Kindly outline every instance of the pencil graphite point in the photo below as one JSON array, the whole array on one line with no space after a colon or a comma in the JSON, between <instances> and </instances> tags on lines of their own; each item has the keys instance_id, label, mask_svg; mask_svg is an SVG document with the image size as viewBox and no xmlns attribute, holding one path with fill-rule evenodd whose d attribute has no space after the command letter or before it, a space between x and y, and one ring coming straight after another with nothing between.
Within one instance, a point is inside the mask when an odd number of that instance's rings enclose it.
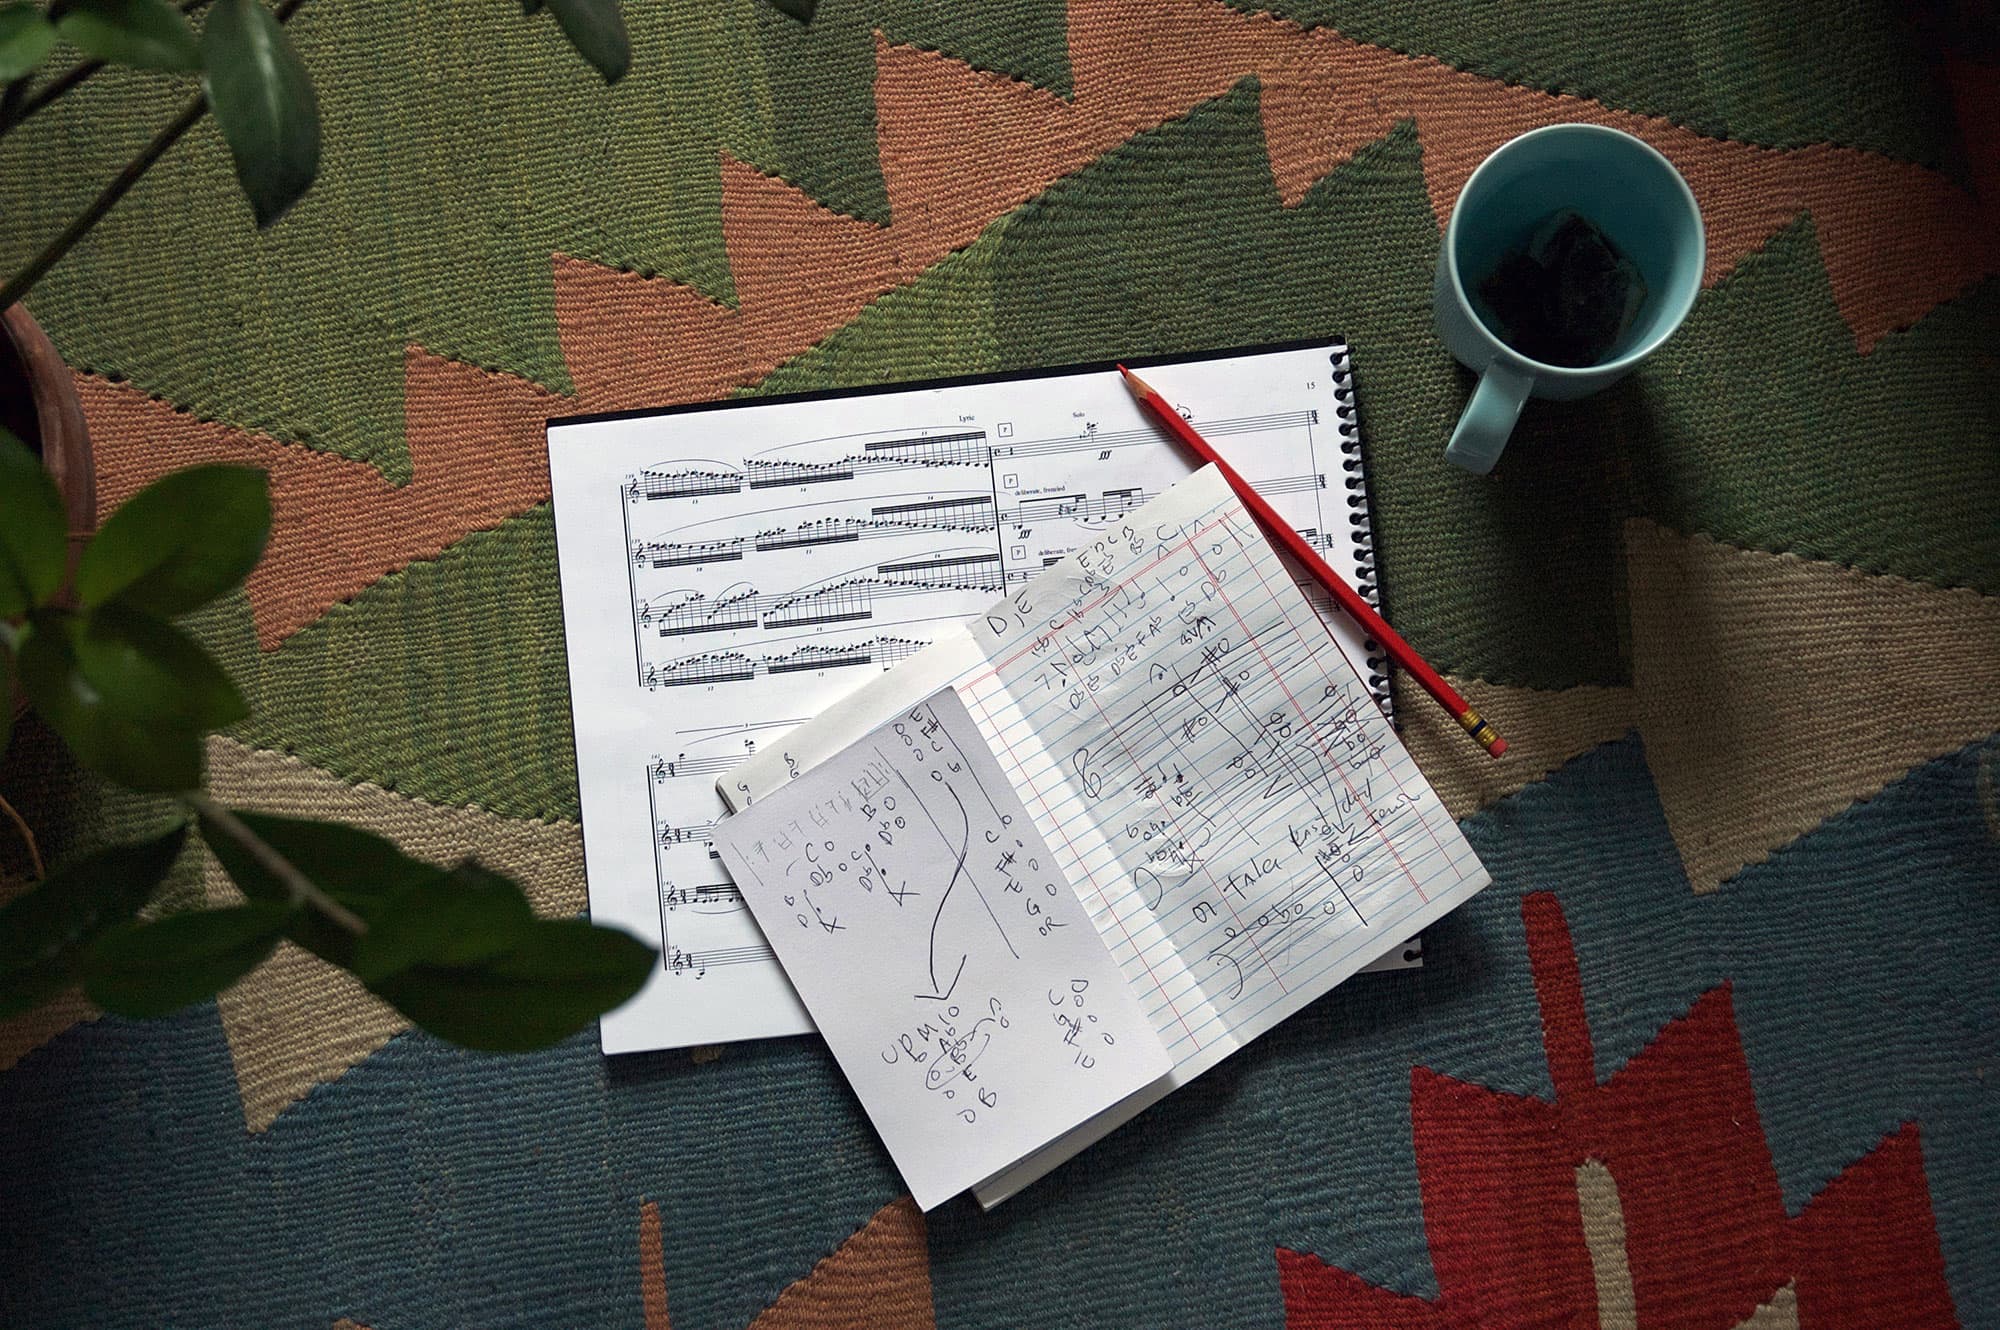
<instances>
[{"instance_id":1,"label":"pencil graphite point","mask_svg":"<svg viewBox=\"0 0 2000 1330\"><path fill-rule=\"evenodd\" d=\"M1121 363L1117 367L1124 379L1127 387L1132 391L1135 396L1142 399L1156 395L1153 389Z\"/></svg>"}]
</instances>

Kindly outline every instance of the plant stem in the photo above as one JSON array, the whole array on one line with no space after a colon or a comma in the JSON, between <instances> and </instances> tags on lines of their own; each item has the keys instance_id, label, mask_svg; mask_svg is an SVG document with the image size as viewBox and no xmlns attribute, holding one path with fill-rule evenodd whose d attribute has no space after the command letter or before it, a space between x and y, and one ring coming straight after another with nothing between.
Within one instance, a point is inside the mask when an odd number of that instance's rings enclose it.
<instances>
[{"instance_id":1,"label":"plant stem","mask_svg":"<svg viewBox=\"0 0 2000 1330\"><path fill-rule=\"evenodd\" d=\"M92 58L78 63L29 99L14 107L0 107L0 138L10 131L105 67L106 61ZM183 0L179 8L183 15L191 14L206 6L211 0ZM17 82L24 96L29 79L23 79Z\"/></svg>"},{"instance_id":2,"label":"plant stem","mask_svg":"<svg viewBox=\"0 0 2000 1330\"><path fill-rule=\"evenodd\" d=\"M46 85L31 98L27 98L10 114L0 119L0 137L4 135L45 107L105 67L106 62L100 59L87 59L72 67L59 77Z\"/></svg>"},{"instance_id":3,"label":"plant stem","mask_svg":"<svg viewBox=\"0 0 2000 1330\"><path fill-rule=\"evenodd\" d=\"M45 867L33 832L23 817L5 797L0 795L0 809L13 823L27 847L30 857L35 878L38 882L46 876ZM7 699L0 698L0 705L12 705Z\"/></svg>"},{"instance_id":4,"label":"plant stem","mask_svg":"<svg viewBox=\"0 0 2000 1330\"><path fill-rule=\"evenodd\" d=\"M198 97L167 126L159 132L78 217L73 220L59 235L0 291L0 311L11 307L105 215L123 198L153 164L185 134L207 111L206 96Z\"/></svg>"},{"instance_id":5,"label":"plant stem","mask_svg":"<svg viewBox=\"0 0 2000 1330\"><path fill-rule=\"evenodd\" d=\"M0 134L4 134L7 128L22 118L19 109L26 98L33 81L33 74L28 74L9 82L0 98Z\"/></svg>"},{"instance_id":6,"label":"plant stem","mask_svg":"<svg viewBox=\"0 0 2000 1330\"><path fill-rule=\"evenodd\" d=\"M0 311L16 303L87 233L206 112L209 105L204 91L170 124L160 131L77 218L0 291ZM301 7L305 0L285 0L274 11L275 20L282 25Z\"/></svg>"},{"instance_id":7,"label":"plant stem","mask_svg":"<svg viewBox=\"0 0 2000 1330\"><path fill-rule=\"evenodd\" d=\"M273 847L259 836L232 812L200 790L182 793L181 799L219 830L236 841L268 871L284 885L295 904L312 906L329 919L357 936L367 933L367 923L327 894Z\"/></svg>"}]
</instances>

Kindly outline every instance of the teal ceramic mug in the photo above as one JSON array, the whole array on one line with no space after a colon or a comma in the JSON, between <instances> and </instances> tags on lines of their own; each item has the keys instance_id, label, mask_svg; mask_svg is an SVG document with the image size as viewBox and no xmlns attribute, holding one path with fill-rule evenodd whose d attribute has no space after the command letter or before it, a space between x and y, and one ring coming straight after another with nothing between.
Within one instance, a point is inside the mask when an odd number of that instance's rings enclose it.
<instances>
[{"instance_id":1,"label":"teal ceramic mug","mask_svg":"<svg viewBox=\"0 0 2000 1330\"><path fill-rule=\"evenodd\" d=\"M1434 285L1434 315L1442 339L1458 360L1482 376L1445 452L1448 461L1483 475L1497 462L1528 396L1567 401L1586 396L1620 379L1671 335L1684 319L1698 293L1706 256L1701 212L1687 184L1663 155L1638 138L1600 125L1564 124L1528 132L1501 146L1475 169L1458 197L1446 229ZM1630 322L1602 358L1581 368L1549 364L1520 353L1500 338L1479 287L1510 253L1518 252L1546 219L1566 210L1588 218L1637 270L1647 292Z\"/></svg>"}]
</instances>

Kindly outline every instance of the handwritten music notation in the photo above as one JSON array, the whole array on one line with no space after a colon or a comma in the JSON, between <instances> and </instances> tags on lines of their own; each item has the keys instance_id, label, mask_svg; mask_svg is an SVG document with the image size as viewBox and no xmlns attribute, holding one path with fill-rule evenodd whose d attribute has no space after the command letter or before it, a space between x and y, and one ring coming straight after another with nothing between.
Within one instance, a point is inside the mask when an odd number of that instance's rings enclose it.
<instances>
[{"instance_id":1,"label":"handwritten music notation","mask_svg":"<svg viewBox=\"0 0 2000 1330\"><path fill-rule=\"evenodd\" d=\"M746 908L683 896L722 879L706 829L720 814L713 778L790 726L894 664L1165 491L1190 468L1141 418L1114 375L1045 376L1026 386L992 383L808 401L749 402L723 410L551 426L550 456L583 800L592 910L691 954L751 945L759 938ZM1309 411L1335 405L1330 392L1307 387L1327 357L1308 353L1243 358L1200 382L1198 368L1162 380L1213 406L1203 430L1239 447L1242 467L1298 525L1333 531L1345 510L1326 487L1340 467L1332 430L1312 423ZM604 1024L606 1048L648 1047L808 1028L781 971L744 962L711 970L697 1002L649 991Z\"/></svg>"},{"instance_id":2,"label":"handwritten music notation","mask_svg":"<svg viewBox=\"0 0 2000 1330\"><path fill-rule=\"evenodd\" d=\"M814 911L852 930L860 868L839 869L850 847L867 844L877 799L867 781L896 751L877 723L887 713L894 739L929 737L916 712L951 694L978 724L1052 860L1076 891L1173 1061L1176 1084L1203 1072L1482 888L1488 875L1405 749L1343 646L1301 599L1278 555L1215 468L1207 468L973 619L966 636L941 640L914 666L872 681L845 706L806 722L724 777L736 815L718 825L717 845L790 970L797 941L738 864L768 887L794 879L782 840L766 865L755 857L773 830L796 829L827 883L812 877ZM942 830L930 859L952 864L959 820L940 815L897 830L920 841ZM983 937L970 910L943 936L946 961ZM925 758L948 789L968 742ZM896 866L866 861L876 880L899 881ZM815 1018L830 1000L799 980ZM1052 1163L1022 1156L1017 1171L1032 1178ZM1045 1142L1059 1160L1090 1134L1073 1143ZM1056 1004L1079 1034L1088 1024Z\"/></svg>"},{"instance_id":3,"label":"handwritten music notation","mask_svg":"<svg viewBox=\"0 0 2000 1330\"><path fill-rule=\"evenodd\" d=\"M717 838L729 867L921 1205L933 1206L1147 1084L1170 1066L1165 1048L963 703L949 688L909 708L832 761L718 827Z\"/></svg>"}]
</instances>

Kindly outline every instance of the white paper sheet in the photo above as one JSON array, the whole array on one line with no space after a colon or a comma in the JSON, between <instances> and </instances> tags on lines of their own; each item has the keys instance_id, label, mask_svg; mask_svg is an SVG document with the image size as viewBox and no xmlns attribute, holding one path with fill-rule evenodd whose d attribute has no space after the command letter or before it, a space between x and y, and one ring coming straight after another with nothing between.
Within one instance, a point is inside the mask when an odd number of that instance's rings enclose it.
<instances>
[{"instance_id":1,"label":"white paper sheet","mask_svg":"<svg viewBox=\"0 0 2000 1330\"><path fill-rule=\"evenodd\" d=\"M714 841L917 1200L928 1210L1150 1083L1172 1065L1165 1048L958 696L948 688L920 702L764 803L718 823Z\"/></svg>"},{"instance_id":2,"label":"white paper sheet","mask_svg":"<svg viewBox=\"0 0 2000 1330\"><path fill-rule=\"evenodd\" d=\"M932 648L731 772L724 783L733 804L785 800L787 778L838 758L855 733L947 683L960 693L1176 1061L1169 1077L1000 1172L977 1190L983 1204L997 1201L1253 1039L1484 887L1487 873L1371 699L1355 665L1323 630L1260 531L1212 467L1204 469Z\"/></svg>"},{"instance_id":3,"label":"white paper sheet","mask_svg":"<svg viewBox=\"0 0 2000 1330\"><path fill-rule=\"evenodd\" d=\"M713 849L710 827L725 810L714 779L1045 567L1118 523L1192 469L1134 403L1114 372L1088 372L814 399L746 403L550 425L549 451L592 918L660 941L663 962L642 993L600 1023L607 1054L802 1032L813 1028ZM1338 567L1360 579L1342 467L1344 347L1331 344L1147 368L1148 381L1177 400L1199 404L1198 425ZM1359 636L1347 618L1333 613L1328 627L1359 654Z\"/></svg>"}]
</instances>

